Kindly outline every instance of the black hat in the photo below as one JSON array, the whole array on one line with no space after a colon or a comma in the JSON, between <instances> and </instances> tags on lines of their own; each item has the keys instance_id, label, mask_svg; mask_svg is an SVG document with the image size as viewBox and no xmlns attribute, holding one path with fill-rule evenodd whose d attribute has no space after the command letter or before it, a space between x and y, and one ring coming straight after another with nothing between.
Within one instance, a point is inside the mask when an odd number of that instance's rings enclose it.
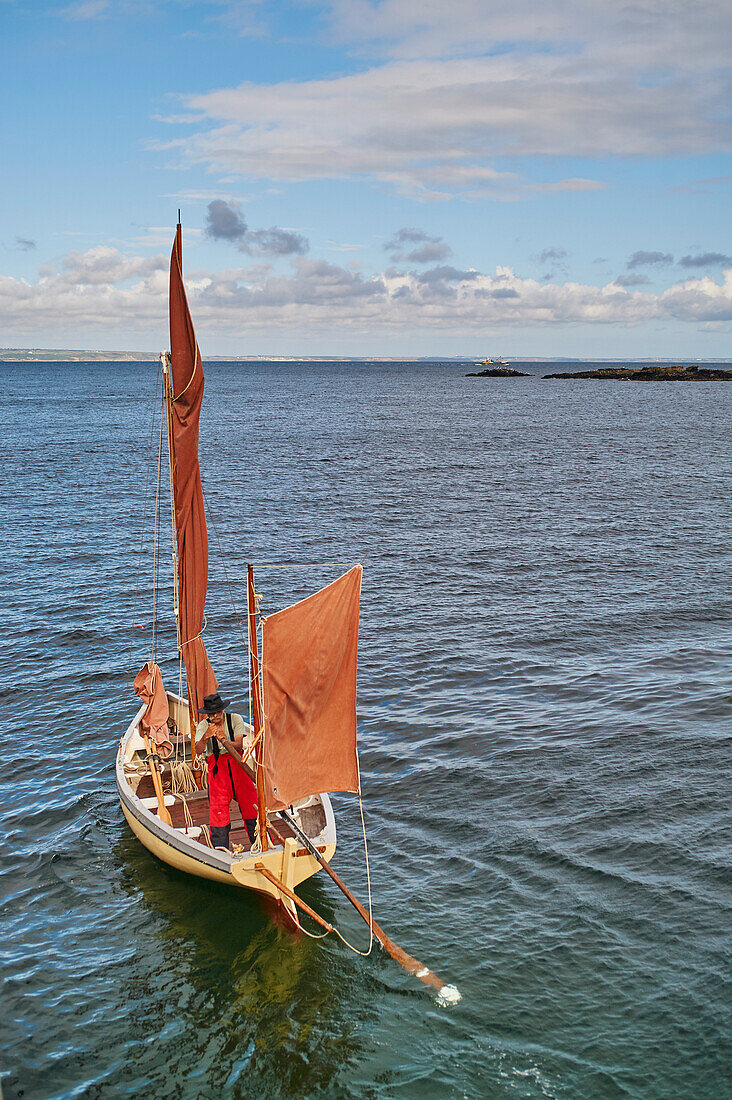
<instances>
[{"instance_id":1,"label":"black hat","mask_svg":"<svg viewBox=\"0 0 732 1100\"><path fill-rule=\"evenodd\" d=\"M224 701L219 693L214 693L204 697L203 704L200 712L211 715L224 711L229 704L229 701Z\"/></svg>"}]
</instances>

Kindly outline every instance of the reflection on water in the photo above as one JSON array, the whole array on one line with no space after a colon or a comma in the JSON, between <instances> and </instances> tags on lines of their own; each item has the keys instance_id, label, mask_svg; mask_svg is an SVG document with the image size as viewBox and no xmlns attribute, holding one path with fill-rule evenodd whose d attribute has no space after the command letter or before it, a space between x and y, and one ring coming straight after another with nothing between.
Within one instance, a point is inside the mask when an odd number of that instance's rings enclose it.
<instances>
[{"instance_id":1,"label":"reflection on water","mask_svg":"<svg viewBox=\"0 0 732 1100\"><path fill-rule=\"evenodd\" d=\"M249 1074L254 1074L260 1088L274 1096L307 1096L328 1086L343 1067L362 1053L356 1029L344 1017L351 1008L355 971L350 958L335 958L327 945L303 935L296 936L273 922L255 894L192 878L162 864L143 850L134 837L125 835L115 845L115 855L123 866L123 887L136 904L148 908L156 934L146 938L144 950L148 989L141 992L139 972L124 981L123 1001L149 1003L150 983L159 991L157 1020L145 1013L145 1023L181 1037L179 1073L184 1067L188 1083L196 1081L212 1095L250 1096ZM314 901L328 920L334 913L323 896ZM140 1042L149 1041L149 1032L138 1029Z\"/></svg>"}]
</instances>

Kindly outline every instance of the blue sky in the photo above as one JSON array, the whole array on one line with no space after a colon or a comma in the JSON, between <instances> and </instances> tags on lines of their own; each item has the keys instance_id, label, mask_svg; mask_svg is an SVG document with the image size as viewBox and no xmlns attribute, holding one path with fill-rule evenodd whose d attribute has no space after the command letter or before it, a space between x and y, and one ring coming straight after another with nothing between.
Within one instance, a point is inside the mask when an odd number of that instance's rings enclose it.
<instances>
[{"instance_id":1,"label":"blue sky","mask_svg":"<svg viewBox=\"0 0 732 1100\"><path fill-rule=\"evenodd\" d=\"M272 2L258 0L82 0L68 4L0 0L4 169L0 176L0 345L155 350L166 343L166 267L178 206L183 212L186 275L203 354L483 355L726 357L732 328L730 57L732 9L724 2L655 0L610 5L592 0L349 0Z\"/></svg>"}]
</instances>

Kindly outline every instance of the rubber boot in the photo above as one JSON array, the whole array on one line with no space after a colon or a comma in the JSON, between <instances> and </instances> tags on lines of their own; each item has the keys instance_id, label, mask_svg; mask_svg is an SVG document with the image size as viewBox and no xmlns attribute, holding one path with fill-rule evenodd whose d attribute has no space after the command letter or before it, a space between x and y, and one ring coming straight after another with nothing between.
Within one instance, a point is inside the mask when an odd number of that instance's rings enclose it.
<instances>
[{"instance_id":1,"label":"rubber boot","mask_svg":"<svg viewBox=\"0 0 732 1100\"><path fill-rule=\"evenodd\" d=\"M211 843L214 848L221 847L229 850L229 836L231 827L230 823L224 826L210 826Z\"/></svg>"}]
</instances>

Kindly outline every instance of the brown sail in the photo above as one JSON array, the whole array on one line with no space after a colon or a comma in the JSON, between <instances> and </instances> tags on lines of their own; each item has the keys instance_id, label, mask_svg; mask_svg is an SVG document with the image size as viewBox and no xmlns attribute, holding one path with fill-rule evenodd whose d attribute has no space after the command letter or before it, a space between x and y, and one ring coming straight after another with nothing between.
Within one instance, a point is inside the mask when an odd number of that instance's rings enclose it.
<instances>
[{"instance_id":1,"label":"brown sail","mask_svg":"<svg viewBox=\"0 0 732 1100\"><path fill-rule=\"evenodd\" d=\"M262 675L264 718L263 759L267 810L281 809L299 799L324 792L359 790L359 775L356 742L356 680L359 608L362 568L359 564L318 593L265 619L262 630Z\"/></svg>"},{"instance_id":2,"label":"brown sail","mask_svg":"<svg viewBox=\"0 0 732 1100\"><path fill-rule=\"evenodd\" d=\"M150 738L155 744L160 757L167 760L173 753L173 746L169 738L168 720L169 716L169 705L159 666L155 662L147 661L134 680L134 691L146 705L147 709L140 722L142 735Z\"/></svg>"},{"instance_id":3,"label":"brown sail","mask_svg":"<svg viewBox=\"0 0 732 1100\"><path fill-rule=\"evenodd\" d=\"M189 700L196 713L200 710L204 696L216 690L218 684L200 636L203 624L208 574L208 540L198 456L199 420L204 388L203 367L183 283L181 227L178 223L171 256L169 301L172 383L169 405L171 425L170 437L173 460L173 484L178 558L180 643L187 676Z\"/></svg>"}]
</instances>

